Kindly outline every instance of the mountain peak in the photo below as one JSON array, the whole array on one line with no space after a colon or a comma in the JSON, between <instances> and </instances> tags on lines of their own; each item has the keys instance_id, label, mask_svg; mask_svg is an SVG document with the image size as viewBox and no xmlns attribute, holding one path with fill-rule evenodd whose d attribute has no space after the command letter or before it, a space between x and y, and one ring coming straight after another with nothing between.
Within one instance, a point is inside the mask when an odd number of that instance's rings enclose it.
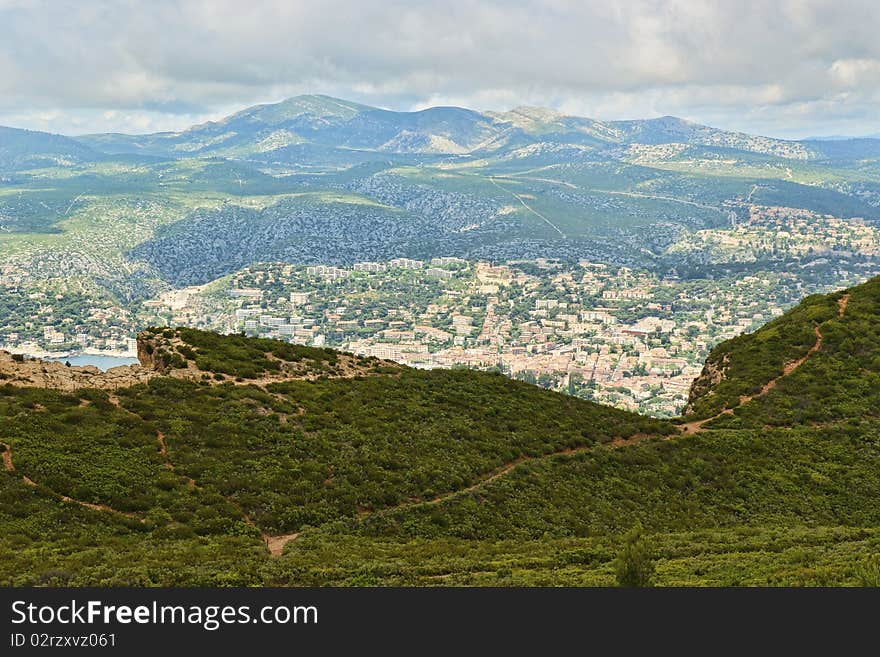
<instances>
[{"instance_id":1,"label":"mountain peak","mask_svg":"<svg viewBox=\"0 0 880 657\"><path fill-rule=\"evenodd\" d=\"M518 115L530 118L544 120L553 120L567 116L559 111L551 108L538 106L530 106L525 105L518 106L510 110L507 114Z\"/></svg>"},{"instance_id":2,"label":"mountain peak","mask_svg":"<svg viewBox=\"0 0 880 657\"><path fill-rule=\"evenodd\" d=\"M227 121L235 119L246 119L257 120L269 124L276 124L305 115L349 119L364 111L374 110L376 108L324 95L299 95L274 103L261 104L248 108L229 117Z\"/></svg>"},{"instance_id":3,"label":"mountain peak","mask_svg":"<svg viewBox=\"0 0 880 657\"><path fill-rule=\"evenodd\" d=\"M486 112L487 115L498 120L513 124L515 126L527 130L535 128L536 126L543 125L559 121L566 116L556 110L550 108L533 106L518 106L510 110L503 112Z\"/></svg>"}]
</instances>

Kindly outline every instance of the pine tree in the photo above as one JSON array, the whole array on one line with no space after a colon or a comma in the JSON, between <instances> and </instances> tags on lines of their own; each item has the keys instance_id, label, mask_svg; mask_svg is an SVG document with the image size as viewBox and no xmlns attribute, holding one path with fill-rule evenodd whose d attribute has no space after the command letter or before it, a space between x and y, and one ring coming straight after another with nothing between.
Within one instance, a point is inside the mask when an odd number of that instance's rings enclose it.
<instances>
[{"instance_id":1,"label":"pine tree","mask_svg":"<svg viewBox=\"0 0 880 657\"><path fill-rule=\"evenodd\" d=\"M614 563L617 582L618 586L625 587L648 587L652 586L655 569L648 545L643 537L643 529L641 523L637 522L635 526L627 533L624 539L624 546Z\"/></svg>"}]
</instances>

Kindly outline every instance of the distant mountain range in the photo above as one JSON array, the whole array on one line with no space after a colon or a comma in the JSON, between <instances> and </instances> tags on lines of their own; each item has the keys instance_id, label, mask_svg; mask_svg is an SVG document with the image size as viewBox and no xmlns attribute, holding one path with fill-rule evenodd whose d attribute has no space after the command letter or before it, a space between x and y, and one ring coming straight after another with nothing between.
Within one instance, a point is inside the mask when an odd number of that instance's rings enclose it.
<instances>
[{"instance_id":1,"label":"distant mountain range","mask_svg":"<svg viewBox=\"0 0 880 657\"><path fill-rule=\"evenodd\" d=\"M683 144L726 148L798 160L815 160L880 153L880 140L866 139L790 141L717 129L670 116L646 120L602 121L567 115L546 108L520 107L507 112L482 112L456 107L436 107L414 112L396 112L320 95L294 97L278 103L253 106L221 120L194 126L181 132L167 132L143 135L95 134L68 139L32 132L5 128L0 135L0 165L17 164L23 151L29 157L41 156L61 162L77 162L107 154L146 155L160 157L227 157L279 162L301 159L307 154L327 150L371 151L392 154L415 154L484 157L518 157L563 146L596 149L645 145Z\"/></svg>"},{"instance_id":2,"label":"distant mountain range","mask_svg":"<svg viewBox=\"0 0 880 657\"><path fill-rule=\"evenodd\" d=\"M338 148L381 151L391 153L423 153L453 155L485 155L509 152L534 144L573 144L595 147L640 143L652 145L678 143L728 147L765 154L802 159L820 158L823 152L821 145L812 145L715 129L670 116L647 120L602 122L586 118L565 115L550 109L522 107L501 113L484 113L456 107L436 107L414 112L394 112L321 95L297 96L278 103L251 107L219 121L195 126L182 132L138 136L118 135L90 135L79 138L80 142L101 151L111 153L141 153L165 156L178 155L265 156L270 153L282 156L297 151L293 147L309 144Z\"/></svg>"},{"instance_id":3,"label":"distant mountain range","mask_svg":"<svg viewBox=\"0 0 880 657\"><path fill-rule=\"evenodd\" d=\"M727 256L712 254L686 237L696 231L731 227L750 219L753 207L801 209L807 216L855 219L880 225L880 139L790 141L722 130L673 117L623 121L598 121L533 106L503 112L481 112L455 107L436 107L414 112L395 112L324 96L300 96L274 104L260 105L185 130L144 135L102 134L68 137L11 128L0 129L0 242L17 269L34 273L34 281L79 276L100 293L134 304L171 286L203 284L261 262L342 265L404 257L424 259L445 255L494 261L543 258L597 262L697 277L714 270ZM772 269L790 267L782 250L757 250L747 258ZM815 249L804 257L822 259ZM51 241L33 236L56 235Z\"/></svg>"}]
</instances>

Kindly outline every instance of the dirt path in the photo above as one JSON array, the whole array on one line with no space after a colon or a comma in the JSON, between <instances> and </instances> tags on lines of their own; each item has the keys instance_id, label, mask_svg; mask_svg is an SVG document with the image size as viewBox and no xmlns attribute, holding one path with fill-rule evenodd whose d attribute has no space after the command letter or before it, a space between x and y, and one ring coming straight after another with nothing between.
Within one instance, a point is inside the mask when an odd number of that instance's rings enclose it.
<instances>
[{"instance_id":1,"label":"dirt path","mask_svg":"<svg viewBox=\"0 0 880 657\"><path fill-rule=\"evenodd\" d=\"M220 494L223 498L239 512L247 525L258 530L270 556L277 557L282 554L284 546L289 542L299 537L300 532L281 535L270 535L262 531L253 519L244 510L239 503L227 496ZM169 458L166 440L163 432L157 430L157 440L165 468L176 473L175 467ZM204 490L194 479L185 475L181 475L185 480L188 487L193 490Z\"/></svg>"},{"instance_id":2,"label":"dirt path","mask_svg":"<svg viewBox=\"0 0 880 657\"><path fill-rule=\"evenodd\" d=\"M532 457L524 456L501 466L479 481L465 488L453 491L425 500L412 500L390 507L374 510L364 511L358 514L359 518L380 514L385 514L408 508L437 505L453 498L473 492L505 476L511 472L518 466L526 462L558 456L567 456L602 448L617 448L634 444L657 436L642 434L637 434L628 438L618 438L608 443L566 449L551 453ZM271 556L278 557L282 555L285 546L289 543L296 540L301 536L302 532L273 536L263 533L262 537Z\"/></svg>"},{"instance_id":3,"label":"dirt path","mask_svg":"<svg viewBox=\"0 0 880 657\"><path fill-rule=\"evenodd\" d=\"M529 462L562 456L570 456L603 448L614 449L631 445L647 440L660 438L660 435L644 434L639 433L627 438L616 438L609 442L562 449L558 451L535 456L522 456L493 470L490 474L470 486L443 494L426 500L420 499L410 500L394 506L375 510L369 510L359 513L358 517L362 518L373 515L390 513L399 510L421 506L433 506L480 489L509 474L518 466Z\"/></svg>"},{"instance_id":4,"label":"dirt path","mask_svg":"<svg viewBox=\"0 0 880 657\"><path fill-rule=\"evenodd\" d=\"M764 187L763 186L755 184L750 191L746 199L746 203L750 203L755 192L760 189Z\"/></svg>"},{"instance_id":5,"label":"dirt path","mask_svg":"<svg viewBox=\"0 0 880 657\"><path fill-rule=\"evenodd\" d=\"M107 505L90 503L74 499L43 488L45 490L62 501L68 503L73 503L92 510L114 514L136 520L145 524L146 520L133 513L119 511ZM35 483L24 477L27 482L36 487Z\"/></svg>"},{"instance_id":6,"label":"dirt path","mask_svg":"<svg viewBox=\"0 0 880 657\"><path fill-rule=\"evenodd\" d=\"M796 360L786 364L783 369L783 373L766 383L759 392L753 395L741 396L737 407L763 396L776 387L781 380L788 376L802 365L811 357L821 349L823 338L820 328L817 324L814 328L816 340L806 354ZM680 425L682 434L693 434L708 430L704 425L720 417L734 412L734 408L728 408L713 416L705 419L691 422ZM845 294L837 301L838 307L838 319L843 318L845 314L850 298L850 294Z\"/></svg>"},{"instance_id":7,"label":"dirt path","mask_svg":"<svg viewBox=\"0 0 880 657\"><path fill-rule=\"evenodd\" d=\"M63 502L75 504L88 509L120 516L136 520L142 523L146 521L133 513L120 511L104 504L97 504L81 501L59 493L44 486L40 485L26 475L21 475L21 479L26 485L38 489ZM11 446L5 443L0 443L5 449L3 453L3 461L7 472L14 473L16 472L12 458L12 453Z\"/></svg>"},{"instance_id":8,"label":"dirt path","mask_svg":"<svg viewBox=\"0 0 880 657\"><path fill-rule=\"evenodd\" d=\"M160 454L163 458L164 466L169 470L174 470L174 468L170 461L168 457L167 451L167 447L164 435L161 431L157 430L157 440L159 444L160 448Z\"/></svg>"},{"instance_id":9,"label":"dirt path","mask_svg":"<svg viewBox=\"0 0 880 657\"><path fill-rule=\"evenodd\" d=\"M289 534L276 536L268 536L264 535L266 546L271 556L278 557L282 555L284 547L290 542L295 540L302 534L298 532Z\"/></svg>"},{"instance_id":10,"label":"dirt path","mask_svg":"<svg viewBox=\"0 0 880 657\"><path fill-rule=\"evenodd\" d=\"M233 498L221 494L223 498L238 511L245 523L259 532L269 554L275 558L282 554L284 546L289 542L299 537L300 532L280 535L272 535L265 533ZM170 471L177 472L175 467L169 456L166 438L163 432L157 429L156 437L164 467ZM139 415L125 408L116 396L111 394L107 397L113 405L122 410L141 419ZM192 477L177 473L186 481L187 486L192 490L205 490Z\"/></svg>"},{"instance_id":11,"label":"dirt path","mask_svg":"<svg viewBox=\"0 0 880 657\"><path fill-rule=\"evenodd\" d=\"M815 342L805 355L798 359L785 365L781 375L773 379L764 385L759 393L749 396L744 396L740 398L740 405L759 397L763 396L773 389L784 378L788 376L794 371L802 365L814 354L822 347L823 337L820 330L817 325L814 329L814 334L816 338Z\"/></svg>"},{"instance_id":12,"label":"dirt path","mask_svg":"<svg viewBox=\"0 0 880 657\"><path fill-rule=\"evenodd\" d=\"M273 536L263 532L252 518L244 510L236 500L220 493L223 498L237 510L246 524L260 532L261 538L266 546L268 552L275 557L280 556L286 543L297 538L299 533ZM175 467L168 456L167 445L164 434L157 430L157 439L164 465L169 471L176 472ZM186 482L189 489L196 490L205 490L192 478L185 475L180 475Z\"/></svg>"},{"instance_id":13,"label":"dirt path","mask_svg":"<svg viewBox=\"0 0 880 657\"><path fill-rule=\"evenodd\" d=\"M804 355L796 360L788 363L783 368L783 373L766 383L759 392L752 395L741 396L736 407L741 406L749 402L764 396L777 386L780 381L788 376L802 365L821 348L823 339L820 329L817 324L814 329L816 339L814 343ZM683 434L693 434L708 430L704 425L725 415L733 414L734 408L727 408L717 414L705 419L682 424L680 428Z\"/></svg>"},{"instance_id":14,"label":"dirt path","mask_svg":"<svg viewBox=\"0 0 880 657\"><path fill-rule=\"evenodd\" d=\"M564 449L559 451L536 456L522 456L497 468L484 478L465 488L453 491L425 500L410 500L394 506L376 510L364 511L358 514L358 518L363 518L374 515L393 513L400 510L422 506L433 506L480 489L509 474L518 466L528 462L561 456L570 456L602 448L613 449L636 444L647 440L660 438L660 436L648 434L636 434L627 438L615 438L611 442ZM280 557L286 544L300 538L302 531L290 534L275 536L262 535L268 550L273 557ZM675 436L670 436L665 439L669 439Z\"/></svg>"},{"instance_id":15,"label":"dirt path","mask_svg":"<svg viewBox=\"0 0 880 657\"><path fill-rule=\"evenodd\" d=\"M11 448L8 444L4 443L0 443L0 446L3 446L5 450L3 453L3 460L5 468L8 472L14 472L14 466L12 461L11 452Z\"/></svg>"},{"instance_id":16,"label":"dirt path","mask_svg":"<svg viewBox=\"0 0 880 657\"><path fill-rule=\"evenodd\" d=\"M616 438L611 442L598 445L586 445L582 447L569 447L563 450L539 456L524 456L503 465L493 471L486 477L466 488L462 488L442 494L427 500L412 500L390 507L373 511L364 511L358 514L359 518L379 514L383 514L419 506L433 506L445 502L461 495L471 493L509 474L519 465L532 461L560 456L569 456L603 447L615 448L630 445L656 437L648 434L637 434L628 438ZM284 547L301 536L303 532L295 532L291 534L282 534L273 536L262 532L263 541L270 555L274 557L280 557L284 552ZM256 526L240 508L239 510L250 525ZM233 505L239 506L230 500Z\"/></svg>"}]
</instances>

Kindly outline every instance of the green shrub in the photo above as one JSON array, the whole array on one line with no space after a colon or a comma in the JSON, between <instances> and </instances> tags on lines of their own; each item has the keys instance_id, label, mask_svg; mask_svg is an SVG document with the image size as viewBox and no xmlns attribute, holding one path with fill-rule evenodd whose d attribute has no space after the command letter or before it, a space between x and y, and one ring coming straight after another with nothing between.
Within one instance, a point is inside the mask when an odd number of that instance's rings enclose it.
<instances>
[{"instance_id":1,"label":"green shrub","mask_svg":"<svg viewBox=\"0 0 880 657\"><path fill-rule=\"evenodd\" d=\"M624 536L624 546L614 562L615 575L618 586L625 587L648 587L652 586L655 573L655 566L651 556L649 548L643 536L643 530L639 522Z\"/></svg>"}]
</instances>

